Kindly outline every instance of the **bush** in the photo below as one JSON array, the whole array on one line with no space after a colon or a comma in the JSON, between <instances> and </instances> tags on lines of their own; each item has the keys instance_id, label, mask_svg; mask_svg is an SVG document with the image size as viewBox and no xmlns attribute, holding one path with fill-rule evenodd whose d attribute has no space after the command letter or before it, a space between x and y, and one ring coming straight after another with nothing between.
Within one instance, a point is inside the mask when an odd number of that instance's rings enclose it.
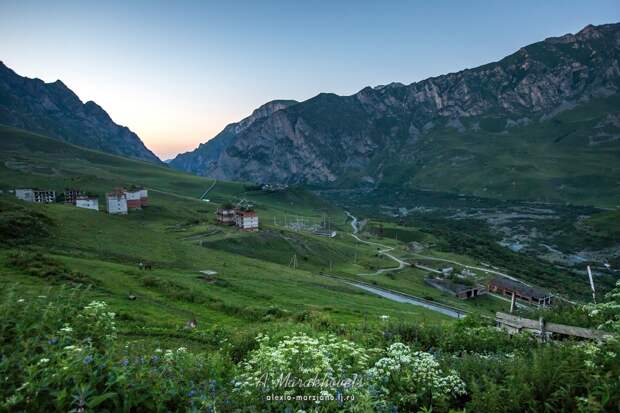
<instances>
[{"instance_id":1,"label":"bush","mask_svg":"<svg viewBox=\"0 0 620 413\"><path fill-rule=\"evenodd\" d=\"M158 350L148 353L117 342L115 314L110 312L105 303L97 301L86 304L79 292L72 291L50 299L42 296L33 300L16 299L14 294L4 295L0 304L0 375L2 382L0 389L0 411L181 411L199 409L212 409L218 404L223 405L227 397L222 380L234 368L218 355L213 356L192 354L182 347L175 350Z\"/></svg>"},{"instance_id":2,"label":"bush","mask_svg":"<svg viewBox=\"0 0 620 413\"><path fill-rule=\"evenodd\" d=\"M54 224L52 220L44 214L30 210L11 204L0 202L0 245L11 246L24 245L34 243L50 236L51 230Z\"/></svg>"},{"instance_id":3,"label":"bush","mask_svg":"<svg viewBox=\"0 0 620 413\"><path fill-rule=\"evenodd\" d=\"M29 275L41 278L45 278L54 282L63 281L67 281L79 284L95 284L95 281L84 274L70 269L63 263L49 256L44 255L40 253L22 251L10 253L7 258L7 264L12 267L20 270Z\"/></svg>"}]
</instances>

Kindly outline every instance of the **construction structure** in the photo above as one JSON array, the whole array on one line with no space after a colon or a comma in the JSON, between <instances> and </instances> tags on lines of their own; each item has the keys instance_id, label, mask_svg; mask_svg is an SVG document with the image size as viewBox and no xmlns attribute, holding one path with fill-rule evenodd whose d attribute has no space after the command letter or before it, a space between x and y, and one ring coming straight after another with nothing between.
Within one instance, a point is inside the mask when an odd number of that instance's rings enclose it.
<instances>
[{"instance_id":1,"label":"construction structure","mask_svg":"<svg viewBox=\"0 0 620 413\"><path fill-rule=\"evenodd\" d=\"M140 194L141 206L144 207L148 206L148 190L144 188L141 188L140 190Z\"/></svg>"},{"instance_id":2,"label":"construction structure","mask_svg":"<svg viewBox=\"0 0 620 413\"><path fill-rule=\"evenodd\" d=\"M489 281L488 286L489 292L495 293L521 300L533 305L544 306L551 306L553 299L553 295L547 291L527 285L519 281L514 280L501 276L497 276Z\"/></svg>"},{"instance_id":3,"label":"construction structure","mask_svg":"<svg viewBox=\"0 0 620 413\"><path fill-rule=\"evenodd\" d=\"M442 291L460 299L469 299L484 295L488 292L485 287L481 285L475 284L470 285L453 281L449 279L425 277L425 282L429 285Z\"/></svg>"},{"instance_id":4,"label":"construction structure","mask_svg":"<svg viewBox=\"0 0 620 413\"><path fill-rule=\"evenodd\" d=\"M225 225L236 225L235 215L236 217L236 210L231 207L222 207L217 209L216 214L217 223Z\"/></svg>"},{"instance_id":5,"label":"construction structure","mask_svg":"<svg viewBox=\"0 0 620 413\"><path fill-rule=\"evenodd\" d=\"M334 230L327 229L323 228L319 228L321 229L317 229L312 232L315 235L331 238L335 238L337 234L338 233Z\"/></svg>"},{"instance_id":6,"label":"construction structure","mask_svg":"<svg viewBox=\"0 0 620 413\"><path fill-rule=\"evenodd\" d=\"M251 210L243 211L237 210L235 216L235 225L239 228L246 231L258 231L259 227L259 220L257 215L255 211Z\"/></svg>"},{"instance_id":7,"label":"construction structure","mask_svg":"<svg viewBox=\"0 0 620 413\"><path fill-rule=\"evenodd\" d=\"M76 201L78 197L84 195L82 191L78 189L65 189L64 192L64 203L76 205Z\"/></svg>"},{"instance_id":8,"label":"construction structure","mask_svg":"<svg viewBox=\"0 0 620 413\"><path fill-rule=\"evenodd\" d=\"M94 210L98 211L99 209L98 198L94 197L82 196L78 196L75 200L75 205L77 208L81 208Z\"/></svg>"},{"instance_id":9,"label":"construction structure","mask_svg":"<svg viewBox=\"0 0 620 413\"><path fill-rule=\"evenodd\" d=\"M132 190L124 190L124 192L127 202L127 208L130 209L141 209L142 207L142 198L141 189L136 189Z\"/></svg>"},{"instance_id":10,"label":"construction structure","mask_svg":"<svg viewBox=\"0 0 620 413\"><path fill-rule=\"evenodd\" d=\"M33 189L28 188L26 189L15 189L15 196L19 199L23 200L27 202L42 203L53 203L56 199L56 195L55 191L51 190L47 190Z\"/></svg>"},{"instance_id":11,"label":"construction structure","mask_svg":"<svg viewBox=\"0 0 620 413\"><path fill-rule=\"evenodd\" d=\"M107 194L106 194L108 214L115 214L126 215L128 212L128 206L126 194L122 189L117 189Z\"/></svg>"}]
</instances>

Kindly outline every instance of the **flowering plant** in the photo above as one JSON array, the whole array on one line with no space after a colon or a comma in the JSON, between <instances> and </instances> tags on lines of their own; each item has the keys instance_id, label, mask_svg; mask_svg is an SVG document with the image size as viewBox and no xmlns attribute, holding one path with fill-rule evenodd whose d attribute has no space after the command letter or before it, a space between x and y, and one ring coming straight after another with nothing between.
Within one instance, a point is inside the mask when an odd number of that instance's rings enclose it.
<instances>
[{"instance_id":1,"label":"flowering plant","mask_svg":"<svg viewBox=\"0 0 620 413\"><path fill-rule=\"evenodd\" d=\"M464 383L455 372L444 373L434 356L428 353L419 351L413 352L410 347L401 343L394 343L387 350L385 356L379 359L367 373L370 381L370 391L375 403L375 409L385 412L394 407L409 410L431 405L449 398L466 394Z\"/></svg>"}]
</instances>

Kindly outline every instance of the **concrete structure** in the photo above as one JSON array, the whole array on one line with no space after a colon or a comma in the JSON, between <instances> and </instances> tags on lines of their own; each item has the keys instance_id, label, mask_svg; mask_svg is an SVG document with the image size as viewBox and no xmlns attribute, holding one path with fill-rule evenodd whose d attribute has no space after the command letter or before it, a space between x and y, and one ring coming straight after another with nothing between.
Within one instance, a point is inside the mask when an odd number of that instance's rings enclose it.
<instances>
[{"instance_id":1,"label":"concrete structure","mask_svg":"<svg viewBox=\"0 0 620 413\"><path fill-rule=\"evenodd\" d=\"M235 216L235 222L236 226L243 230L250 231L257 231L259 227L259 220L256 212L252 211L238 211Z\"/></svg>"},{"instance_id":2,"label":"concrete structure","mask_svg":"<svg viewBox=\"0 0 620 413\"><path fill-rule=\"evenodd\" d=\"M446 267L441 269L441 273L445 276L448 276L452 274L454 270L453 267Z\"/></svg>"},{"instance_id":3,"label":"concrete structure","mask_svg":"<svg viewBox=\"0 0 620 413\"><path fill-rule=\"evenodd\" d=\"M435 288L461 299L470 299L488 293L484 286L475 284L473 285L468 285L454 282L450 280L439 278L426 278L425 282Z\"/></svg>"},{"instance_id":4,"label":"concrete structure","mask_svg":"<svg viewBox=\"0 0 620 413\"><path fill-rule=\"evenodd\" d=\"M148 206L148 190L143 188L141 189L140 190L140 196L142 208Z\"/></svg>"},{"instance_id":5,"label":"concrete structure","mask_svg":"<svg viewBox=\"0 0 620 413\"><path fill-rule=\"evenodd\" d=\"M314 231L313 230L313 234L326 237L332 238L336 237L337 233L337 232L333 230L323 229L318 229Z\"/></svg>"},{"instance_id":6,"label":"concrete structure","mask_svg":"<svg viewBox=\"0 0 620 413\"><path fill-rule=\"evenodd\" d=\"M19 199L28 202L34 202L34 193L32 189L15 189L15 196Z\"/></svg>"},{"instance_id":7,"label":"concrete structure","mask_svg":"<svg viewBox=\"0 0 620 413\"><path fill-rule=\"evenodd\" d=\"M55 191L51 190L27 189L16 189L15 192L16 197L27 202L44 203L53 203L56 199L56 195Z\"/></svg>"},{"instance_id":8,"label":"concrete structure","mask_svg":"<svg viewBox=\"0 0 620 413\"><path fill-rule=\"evenodd\" d=\"M142 204L141 191L142 190L139 189L135 190L125 190L124 193L126 198L127 204L128 209L142 209Z\"/></svg>"},{"instance_id":9,"label":"concrete structure","mask_svg":"<svg viewBox=\"0 0 620 413\"><path fill-rule=\"evenodd\" d=\"M552 294L548 292L535 287L531 287L520 282L501 276L497 276L489 281L488 288L490 292L501 294L510 297L514 294L516 298L536 305L548 306L552 304Z\"/></svg>"},{"instance_id":10,"label":"concrete structure","mask_svg":"<svg viewBox=\"0 0 620 413\"><path fill-rule=\"evenodd\" d=\"M75 201L75 206L79 208L82 208L94 210L98 211L99 210L98 199L99 198L83 196L78 196Z\"/></svg>"},{"instance_id":11,"label":"concrete structure","mask_svg":"<svg viewBox=\"0 0 620 413\"><path fill-rule=\"evenodd\" d=\"M107 201L107 208L109 214L123 214L123 215L128 213L128 208L127 199L125 193L121 190L116 190L106 195Z\"/></svg>"},{"instance_id":12,"label":"concrete structure","mask_svg":"<svg viewBox=\"0 0 620 413\"><path fill-rule=\"evenodd\" d=\"M236 225L236 210L232 208L218 208L216 212L217 221L219 224L230 225Z\"/></svg>"},{"instance_id":13,"label":"concrete structure","mask_svg":"<svg viewBox=\"0 0 620 413\"><path fill-rule=\"evenodd\" d=\"M84 195L83 192L77 189L65 189L64 194L64 202L68 204L72 204L75 205L76 203L76 199L81 196Z\"/></svg>"}]
</instances>

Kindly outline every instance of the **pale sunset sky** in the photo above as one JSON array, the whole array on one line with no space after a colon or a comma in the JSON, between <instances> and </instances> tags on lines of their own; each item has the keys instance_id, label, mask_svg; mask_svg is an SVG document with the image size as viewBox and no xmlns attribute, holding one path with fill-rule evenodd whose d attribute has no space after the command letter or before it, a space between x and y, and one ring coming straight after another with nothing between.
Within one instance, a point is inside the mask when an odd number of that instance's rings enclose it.
<instances>
[{"instance_id":1,"label":"pale sunset sky","mask_svg":"<svg viewBox=\"0 0 620 413\"><path fill-rule=\"evenodd\" d=\"M216 135L226 124L240 120L261 104L274 99L305 100L321 92L352 94L363 88L398 81L406 84L429 77L473 67L499 59L530 43L582 29L586 25L620 22L620 0L596 0L446 1L311 1L73 1L0 0L0 60L19 74L49 82L60 79L84 101L93 100L103 107L117 123L128 126L163 160L190 149Z\"/></svg>"}]
</instances>

